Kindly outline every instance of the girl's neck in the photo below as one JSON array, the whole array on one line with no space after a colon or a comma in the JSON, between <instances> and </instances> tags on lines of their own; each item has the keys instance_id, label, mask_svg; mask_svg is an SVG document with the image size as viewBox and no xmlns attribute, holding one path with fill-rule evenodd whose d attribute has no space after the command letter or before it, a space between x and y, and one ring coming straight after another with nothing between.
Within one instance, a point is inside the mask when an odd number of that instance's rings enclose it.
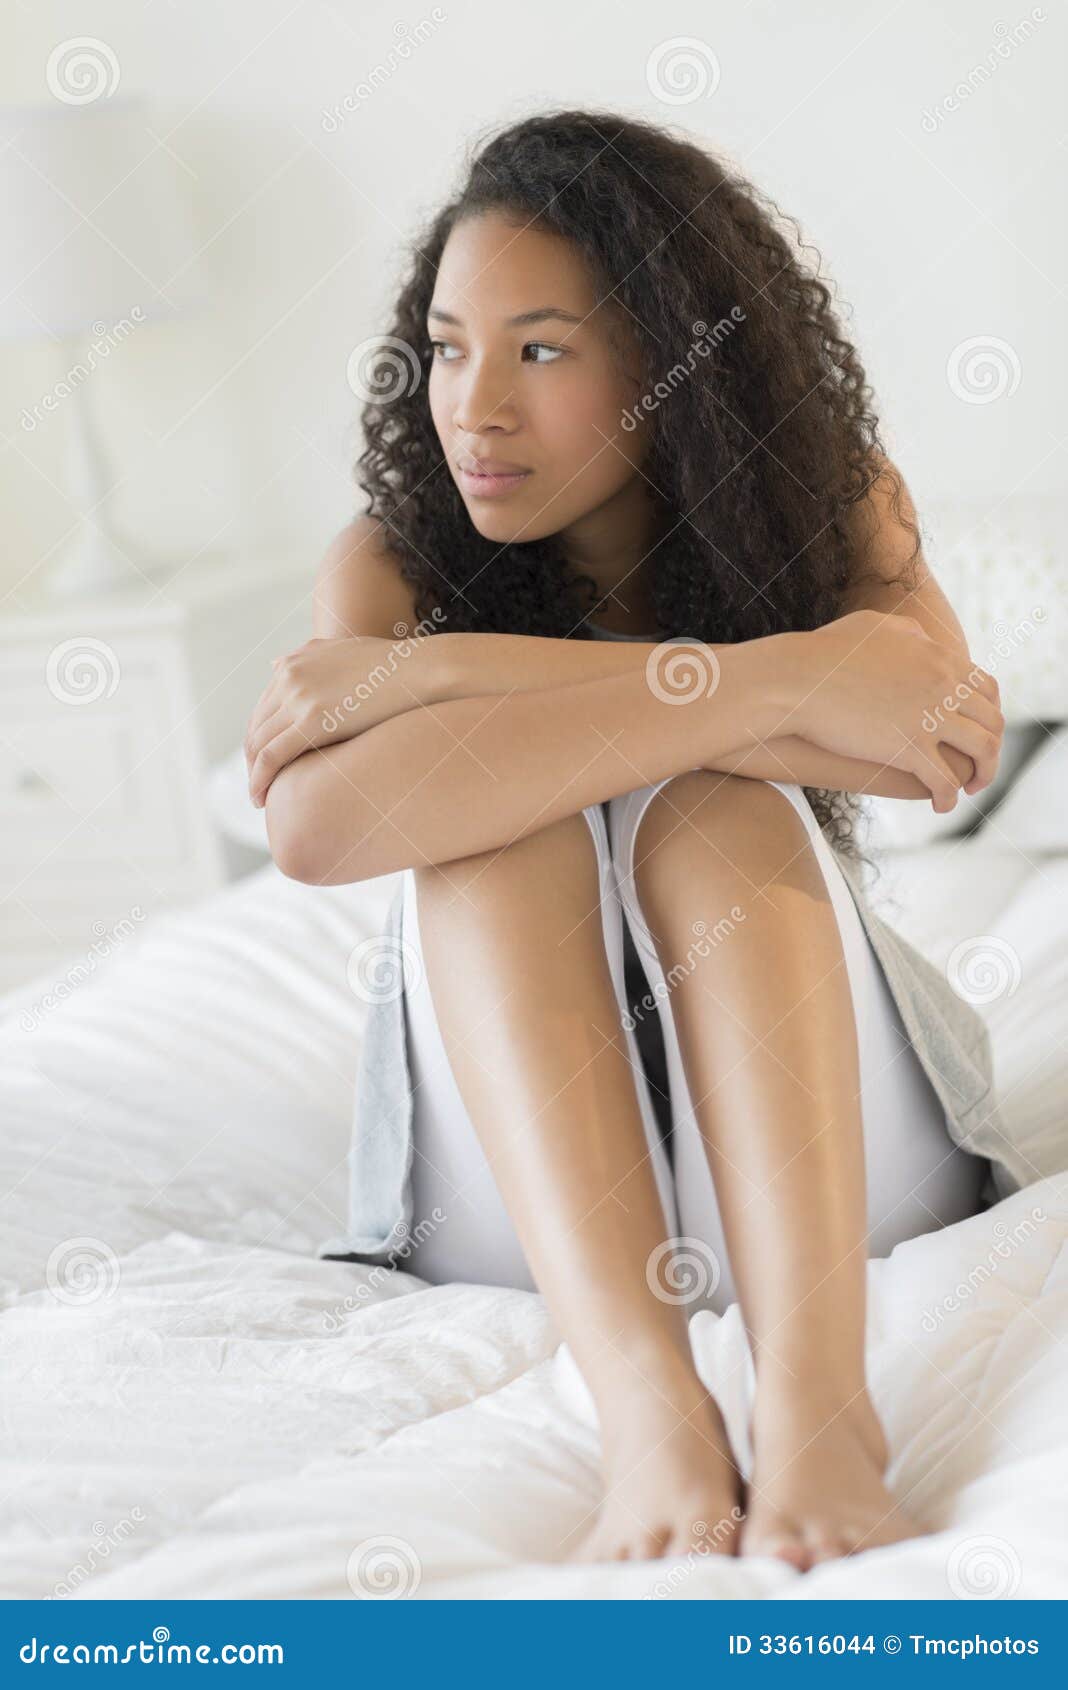
<instances>
[{"instance_id":1,"label":"girl's neck","mask_svg":"<svg viewBox=\"0 0 1068 1690\"><path fill-rule=\"evenodd\" d=\"M640 633L652 628L654 620L651 586L656 540L661 524L645 483L637 475L612 500L573 523L559 535L571 569L593 579L602 598L591 616L599 624L613 631Z\"/></svg>"}]
</instances>

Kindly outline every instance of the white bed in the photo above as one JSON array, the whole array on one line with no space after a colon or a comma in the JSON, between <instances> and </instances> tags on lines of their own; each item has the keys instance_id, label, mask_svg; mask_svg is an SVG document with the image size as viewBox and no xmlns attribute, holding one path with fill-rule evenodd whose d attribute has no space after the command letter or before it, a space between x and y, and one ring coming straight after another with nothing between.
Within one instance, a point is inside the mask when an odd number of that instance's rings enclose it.
<instances>
[{"instance_id":1,"label":"white bed","mask_svg":"<svg viewBox=\"0 0 1068 1690\"><path fill-rule=\"evenodd\" d=\"M32 985L6 1004L0 1107L3 1596L8 1597L612 1597L1065 1596L1068 1562L1063 1526L1068 1495L1068 1175L1044 1177L983 1215L871 1263L871 1373L895 1452L892 1476L936 1528L935 1534L799 1576L778 1562L714 1558L596 1567L561 1564L559 1542L598 1502L597 1444L582 1383L537 1295L460 1285L440 1287L314 1256L343 1223L351 1098L363 1006L347 985L346 960L356 943L379 932L394 878L343 888L309 890L265 867L200 908L133 935L99 973L50 1009ZM1020 959L1020 985L987 1006L1006 1106L1040 1112L1062 1136L1068 1085L1068 855L1033 859L986 828L982 836L899 855L912 935L940 962L963 935L994 935ZM747 1380L736 1308L721 1321L702 1314L691 1327L700 1367L737 1417Z\"/></svg>"}]
</instances>

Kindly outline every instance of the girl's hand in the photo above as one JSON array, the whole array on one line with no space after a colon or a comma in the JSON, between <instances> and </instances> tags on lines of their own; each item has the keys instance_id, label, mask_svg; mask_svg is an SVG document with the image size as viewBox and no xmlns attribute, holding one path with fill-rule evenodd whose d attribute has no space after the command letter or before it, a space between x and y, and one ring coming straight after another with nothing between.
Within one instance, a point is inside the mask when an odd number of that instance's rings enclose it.
<instances>
[{"instance_id":1,"label":"girl's hand","mask_svg":"<svg viewBox=\"0 0 1068 1690\"><path fill-rule=\"evenodd\" d=\"M423 666L412 660L417 647L430 643L419 638L396 642L378 636L363 635L337 638L314 638L287 655L273 659L274 675L252 713L245 741L250 797L258 808L264 804L269 786L283 767L308 750L342 742L403 711L427 702L417 678Z\"/></svg>"},{"instance_id":2,"label":"girl's hand","mask_svg":"<svg viewBox=\"0 0 1068 1690\"><path fill-rule=\"evenodd\" d=\"M934 809L941 814L955 807L961 783L940 748L951 745L973 761L974 773L963 788L969 795L985 788L996 772L1004 728L997 682L959 650L930 640L919 624L903 614L855 611L811 632L781 636L786 698L792 702L782 731L796 731L826 750L909 771L929 789Z\"/></svg>"}]
</instances>

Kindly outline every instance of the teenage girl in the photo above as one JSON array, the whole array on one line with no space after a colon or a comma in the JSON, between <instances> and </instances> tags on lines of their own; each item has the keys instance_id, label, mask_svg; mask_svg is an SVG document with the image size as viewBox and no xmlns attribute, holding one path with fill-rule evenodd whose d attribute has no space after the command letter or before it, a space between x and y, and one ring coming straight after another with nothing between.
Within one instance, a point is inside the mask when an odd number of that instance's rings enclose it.
<instances>
[{"instance_id":1,"label":"teenage girl","mask_svg":"<svg viewBox=\"0 0 1068 1690\"><path fill-rule=\"evenodd\" d=\"M980 1162L953 1147L921 1047L908 1043L838 864L850 855L859 793L929 801L940 813L993 778L1003 729L996 683L970 661L957 618L923 561L907 487L882 447L863 368L817 279L758 190L699 146L627 117L573 110L525 120L492 139L416 245L366 406L360 480L370 504L328 548L315 593L315 638L277 664L248 730L249 785L284 873L320 885L406 871L406 946L416 947L425 978L409 1002L417 1187L444 1194L447 1220L408 1265L428 1278L481 1278L538 1287L586 1377L600 1417L606 1494L596 1519L566 1550L601 1559L683 1553L697 1541L722 1552L779 1555L800 1568L924 1529L886 1484L887 1443L865 1381L865 1261L899 1240L975 1211ZM685 1305L651 1270L680 1232L740 1301L755 1364L751 1474L743 1487L718 1405L695 1375ZM648 1101L621 1018L613 898L648 969L672 1067L673 1178L650 1137Z\"/></svg>"}]
</instances>

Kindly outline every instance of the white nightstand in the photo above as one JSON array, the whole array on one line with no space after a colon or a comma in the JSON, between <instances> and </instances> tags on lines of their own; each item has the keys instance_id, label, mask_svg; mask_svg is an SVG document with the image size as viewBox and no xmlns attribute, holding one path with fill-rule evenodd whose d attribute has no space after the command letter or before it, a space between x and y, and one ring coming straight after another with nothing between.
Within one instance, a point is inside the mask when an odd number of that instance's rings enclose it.
<instances>
[{"instance_id":1,"label":"white nightstand","mask_svg":"<svg viewBox=\"0 0 1068 1690\"><path fill-rule=\"evenodd\" d=\"M52 969L90 959L155 912L194 900L216 889L226 877L226 858L205 799L208 766L239 746L250 711L271 674L270 658L310 638L313 567L305 560L246 564L215 557L201 560L168 579L103 596L62 603L20 595L23 608L0 616L0 925L0 991Z\"/></svg>"}]
</instances>

